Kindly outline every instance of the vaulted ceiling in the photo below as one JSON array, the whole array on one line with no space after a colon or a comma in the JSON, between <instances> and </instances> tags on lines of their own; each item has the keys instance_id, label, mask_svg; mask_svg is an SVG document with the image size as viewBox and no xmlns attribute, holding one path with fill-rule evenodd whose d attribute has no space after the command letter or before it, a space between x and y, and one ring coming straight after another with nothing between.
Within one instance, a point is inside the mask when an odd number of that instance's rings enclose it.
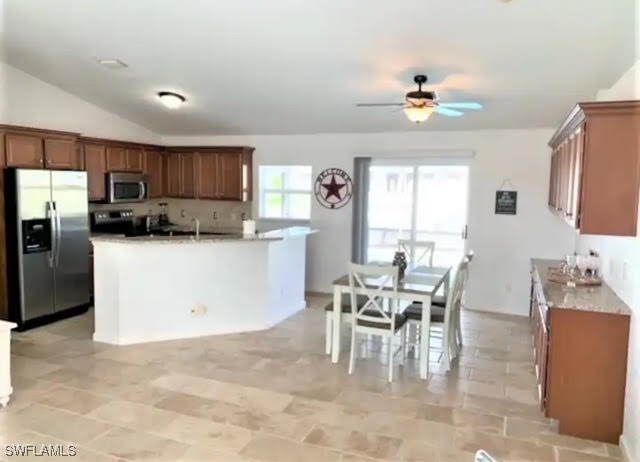
<instances>
[{"instance_id":1,"label":"vaulted ceiling","mask_svg":"<svg viewBox=\"0 0 640 462\"><path fill-rule=\"evenodd\" d=\"M240 134L346 132L549 127L556 126L576 101L594 99L597 90L611 85L634 61L634 0L569 0L268 0L3 0L2 60L24 71L161 134ZM356 102L401 102L405 92L411 90L413 73L426 73L444 101L479 101L486 109L457 118L434 117L415 128L394 108L356 108ZM175 90L187 96L187 105L174 112L161 106L153 95L162 90ZM110 70L97 64L98 58L118 58L129 66L123 70Z\"/></svg>"}]
</instances>

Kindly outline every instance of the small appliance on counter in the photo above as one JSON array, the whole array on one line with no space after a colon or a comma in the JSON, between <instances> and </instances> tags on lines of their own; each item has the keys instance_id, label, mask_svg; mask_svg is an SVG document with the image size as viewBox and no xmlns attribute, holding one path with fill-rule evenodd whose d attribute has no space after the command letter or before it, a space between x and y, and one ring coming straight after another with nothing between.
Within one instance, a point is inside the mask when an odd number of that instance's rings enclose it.
<instances>
[{"instance_id":1,"label":"small appliance on counter","mask_svg":"<svg viewBox=\"0 0 640 462\"><path fill-rule=\"evenodd\" d=\"M160 207L160 214L158 215L159 225L160 226L166 226L171 224L169 218L168 219L167 208L168 204L165 202L163 202L158 204Z\"/></svg>"},{"instance_id":2,"label":"small appliance on counter","mask_svg":"<svg viewBox=\"0 0 640 462\"><path fill-rule=\"evenodd\" d=\"M89 251L89 234L86 172L20 169L7 169L4 174L6 248L9 310L9 320L18 324L18 330L27 329L85 312L90 304Z\"/></svg>"}]
</instances>

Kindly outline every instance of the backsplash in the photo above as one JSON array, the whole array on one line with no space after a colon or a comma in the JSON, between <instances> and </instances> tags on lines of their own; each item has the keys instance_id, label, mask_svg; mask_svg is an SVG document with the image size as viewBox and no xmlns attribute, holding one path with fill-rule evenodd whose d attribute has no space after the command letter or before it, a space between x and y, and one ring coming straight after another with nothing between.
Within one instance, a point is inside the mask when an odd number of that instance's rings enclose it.
<instances>
[{"instance_id":1,"label":"backsplash","mask_svg":"<svg viewBox=\"0 0 640 462\"><path fill-rule=\"evenodd\" d=\"M198 218L202 226L232 228L241 228L242 224L243 214L245 219L251 219L252 213L252 202L244 202L188 199L163 198L148 200L142 203L110 204L89 203L89 211L101 210L132 209L136 216L160 214L160 203L167 203L166 211L171 222L180 225L190 225L192 218Z\"/></svg>"}]
</instances>

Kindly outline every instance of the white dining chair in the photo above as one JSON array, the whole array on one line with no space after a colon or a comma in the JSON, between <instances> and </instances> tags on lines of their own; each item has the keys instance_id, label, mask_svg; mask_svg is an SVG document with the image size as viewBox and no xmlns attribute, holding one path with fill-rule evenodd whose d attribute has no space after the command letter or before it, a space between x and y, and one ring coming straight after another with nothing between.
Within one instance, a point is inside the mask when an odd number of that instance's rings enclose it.
<instances>
[{"instance_id":1,"label":"white dining chair","mask_svg":"<svg viewBox=\"0 0 640 462\"><path fill-rule=\"evenodd\" d=\"M393 359L395 355L393 344L396 335L400 333L400 364L404 364L406 336L406 316L397 312L398 300L397 296L398 286L398 266L365 265L349 263L349 280L352 316L352 330L349 369L349 374L353 374L356 357L356 343L358 334L368 334L381 336L388 340L388 380L392 383L393 375ZM364 295L367 299L365 304L359 307L357 296ZM389 310L385 310L382 303L386 298L388 301Z\"/></svg>"},{"instance_id":2,"label":"white dining chair","mask_svg":"<svg viewBox=\"0 0 640 462\"><path fill-rule=\"evenodd\" d=\"M325 315L325 351L327 355L330 355L332 350L332 340L333 318L334 303L331 301L324 307ZM340 318L341 323L349 324L352 322L351 303L351 297L348 293L342 295L340 309L341 313ZM363 295L358 295L356 298L358 306L362 306L367 301L367 297Z\"/></svg>"},{"instance_id":3,"label":"white dining chair","mask_svg":"<svg viewBox=\"0 0 640 462\"><path fill-rule=\"evenodd\" d=\"M413 256L414 260L410 262L414 267L421 263L425 264L432 268L433 264L433 260L435 249L435 241L414 241L410 239L398 239L398 250L405 252L408 256L412 255L411 251L412 247L414 251Z\"/></svg>"},{"instance_id":4,"label":"white dining chair","mask_svg":"<svg viewBox=\"0 0 640 462\"><path fill-rule=\"evenodd\" d=\"M432 328L441 328L443 339L443 350L445 357L446 364L448 369L451 362L457 355L461 346L462 337L460 327L460 313L461 299L468 263L466 255L457 266L453 278L453 283L450 288L444 308L432 304L430 324ZM413 303L406 308L403 312L407 318L407 325L412 327L415 332L419 332L422 321L422 305L418 303ZM419 341L418 335L414 335L410 343L406 342L407 345L417 345Z\"/></svg>"}]
</instances>

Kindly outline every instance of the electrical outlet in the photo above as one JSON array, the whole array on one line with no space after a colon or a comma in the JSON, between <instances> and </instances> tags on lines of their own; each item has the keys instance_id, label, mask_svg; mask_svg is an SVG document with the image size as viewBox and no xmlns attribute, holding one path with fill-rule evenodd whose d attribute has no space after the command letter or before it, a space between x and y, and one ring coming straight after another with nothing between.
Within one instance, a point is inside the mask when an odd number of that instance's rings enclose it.
<instances>
[{"instance_id":1,"label":"electrical outlet","mask_svg":"<svg viewBox=\"0 0 640 462\"><path fill-rule=\"evenodd\" d=\"M185 210L183 209L182 210L181 208L180 215L183 219L185 216Z\"/></svg>"},{"instance_id":2,"label":"electrical outlet","mask_svg":"<svg viewBox=\"0 0 640 462\"><path fill-rule=\"evenodd\" d=\"M244 221L246 220L246 213L243 212L241 215L241 220Z\"/></svg>"},{"instance_id":3,"label":"electrical outlet","mask_svg":"<svg viewBox=\"0 0 640 462\"><path fill-rule=\"evenodd\" d=\"M212 216L213 216L213 220L217 220L218 218L217 210L216 212L214 209Z\"/></svg>"},{"instance_id":4,"label":"electrical outlet","mask_svg":"<svg viewBox=\"0 0 640 462\"><path fill-rule=\"evenodd\" d=\"M198 303L191 308L191 314L201 316L207 313L207 308L204 304Z\"/></svg>"}]
</instances>

